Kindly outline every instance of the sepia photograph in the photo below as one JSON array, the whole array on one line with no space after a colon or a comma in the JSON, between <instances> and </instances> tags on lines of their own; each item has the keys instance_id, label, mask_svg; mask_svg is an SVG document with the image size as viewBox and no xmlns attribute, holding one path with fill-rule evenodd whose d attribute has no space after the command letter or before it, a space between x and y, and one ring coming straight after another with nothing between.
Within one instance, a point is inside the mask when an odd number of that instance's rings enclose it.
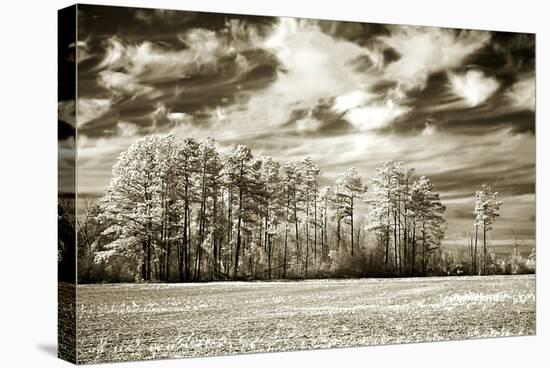
<instances>
[{"instance_id":1,"label":"sepia photograph","mask_svg":"<svg viewBox=\"0 0 550 368\"><path fill-rule=\"evenodd\" d=\"M59 11L58 73L66 79L58 85L58 234L59 356L79 364L271 352L536 335L536 241L535 34L426 26L90 5L78 5Z\"/></svg>"}]
</instances>

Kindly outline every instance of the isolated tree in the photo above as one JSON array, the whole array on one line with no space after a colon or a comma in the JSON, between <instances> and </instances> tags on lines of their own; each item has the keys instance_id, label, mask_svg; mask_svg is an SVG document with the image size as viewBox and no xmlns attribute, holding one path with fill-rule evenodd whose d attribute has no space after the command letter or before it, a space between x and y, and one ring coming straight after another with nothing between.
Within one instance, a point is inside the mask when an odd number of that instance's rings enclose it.
<instances>
[{"instance_id":1,"label":"isolated tree","mask_svg":"<svg viewBox=\"0 0 550 368\"><path fill-rule=\"evenodd\" d=\"M486 233L492 230L492 226L499 214L498 212L503 202L498 199L498 192L493 192L491 187L489 185L483 184L481 190L475 192L475 206L474 210L476 234L475 243L477 252L477 231L478 227L481 227L483 235L483 265L482 274L486 273L487 254Z\"/></svg>"}]
</instances>

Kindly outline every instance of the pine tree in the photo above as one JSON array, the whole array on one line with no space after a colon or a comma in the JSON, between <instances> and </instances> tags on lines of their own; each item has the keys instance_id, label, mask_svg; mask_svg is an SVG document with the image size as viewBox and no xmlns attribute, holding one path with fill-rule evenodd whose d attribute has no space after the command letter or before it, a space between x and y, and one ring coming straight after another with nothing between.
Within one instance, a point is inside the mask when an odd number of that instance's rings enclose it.
<instances>
[{"instance_id":1,"label":"pine tree","mask_svg":"<svg viewBox=\"0 0 550 368\"><path fill-rule=\"evenodd\" d=\"M199 200L200 206L197 219L198 227L198 236L196 250L195 273L195 279L200 279L201 275L202 251L210 245L212 249L213 262L211 264L213 268L217 268L218 246L217 241L219 237L219 232L217 228L218 204L218 198L220 194L222 170L222 164L218 148L215 142L211 139L207 139L199 144L198 165L198 185L200 192L200 196ZM210 240L211 244L207 244L207 240Z\"/></svg>"},{"instance_id":2,"label":"pine tree","mask_svg":"<svg viewBox=\"0 0 550 368\"><path fill-rule=\"evenodd\" d=\"M321 222L320 226L321 230L321 261L325 261L328 254L328 233L329 213L328 211L331 206L334 194L331 187L325 186L319 193L319 198L321 218Z\"/></svg>"},{"instance_id":3,"label":"pine tree","mask_svg":"<svg viewBox=\"0 0 550 368\"><path fill-rule=\"evenodd\" d=\"M481 191L476 191L475 198L475 206L474 211L475 221L474 225L476 230L476 240L475 242L477 250L477 231L478 227L481 227L483 236L483 266L482 273L486 275L487 251L486 236L487 232L492 230L492 226L499 215L498 212L503 202L498 199L498 192L493 192L491 187L483 183Z\"/></svg>"},{"instance_id":4,"label":"pine tree","mask_svg":"<svg viewBox=\"0 0 550 368\"><path fill-rule=\"evenodd\" d=\"M99 221L110 224L103 234L113 236L117 239L105 247L109 250L104 255L118 254L128 256L139 254L141 267L141 279L146 280L151 280L152 276L151 268L155 243L155 229L161 224L162 212L160 204L161 181L158 164L160 160L158 147L163 144L161 136L148 136L137 141L126 151L121 154L113 168L113 177L101 201L101 211L98 217Z\"/></svg>"},{"instance_id":5,"label":"pine tree","mask_svg":"<svg viewBox=\"0 0 550 368\"><path fill-rule=\"evenodd\" d=\"M301 190L304 195L305 220L306 240L305 269L304 273L306 278L308 271L309 252L310 246L310 234L309 232L312 221L314 225L314 252L316 253L317 231L316 220L317 215L316 210L317 203L316 203L318 187L317 179L320 172L319 167L313 163L312 158L308 156L303 161L300 169L303 182ZM310 218L312 211L314 214L314 219Z\"/></svg>"},{"instance_id":6,"label":"pine tree","mask_svg":"<svg viewBox=\"0 0 550 368\"><path fill-rule=\"evenodd\" d=\"M262 161L261 174L263 188L262 192L264 196L263 210L262 215L264 220L263 224L264 230L263 246L267 256L268 278L271 278L273 251L273 246L274 238L277 233L278 226L283 215L283 210L284 202L281 183L280 172L280 164L273 160L271 157L261 156L260 159Z\"/></svg>"},{"instance_id":7,"label":"pine tree","mask_svg":"<svg viewBox=\"0 0 550 368\"><path fill-rule=\"evenodd\" d=\"M336 194L340 199L341 207L340 209L343 217L347 218L351 228L351 256L354 257L354 212L357 200L362 198L367 191L367 187L363 185L361 177L355 168L352 167L338 177L336 181L337 191L336 189Z\"/></svg>"},{"instance_id":8,"label":"pine tree","mask_svg":"<svg viewBox=\"0 0 550 368\"><path fill-rule=\"evenodd\" d=\"M414 204L411 210L415 229L418 224L422 242L421 255L422 275L426 275L427 271L427 258L430 253L439 248L445 229L445 222L442 215L445 211L445 207L440 203L439 194L433 191L433 186L430 180L425 176L421 176L413 185L411 192L411 202ZM417 251L416 246L416 235L415 233L413 243L412 265L413 273L415 269L415 260Z\"/></svg>"},{"instance_id":9,"label":"pine tree","mask_svg":"<svg viewBox=\"0 0 550 368\"><path fill-rule=\"evenodd\" d=\"M388 265L389 259L390 234L393 227L395 230L396 224L394 215L396 211L397 204L395 200L400 188L399 179L401 176L402 166L402 162L385 161L381 167L376 169L376 174L371 180L371 187L372 189L370 197L367 201L370 206L370 217L373 224L370 228L379 231L383 231L384 247L384 264ZM397 246L397 235L394 231L394 255L395 265L397 266L398 255Z\"/></svg>"},{"instance_id":10,"label":"pine tree","mask_svg":"<svg viewBox=\"0 0 550 368\"><path fill-rule=\"evenodd\" d=\"M285 194L287 198L287 213L288 211L287 222L291 220L294 225L295 248L296 264L298 268L301 266L302 258L301 260L302 254L300 245L299 228L299 222L300 218L299 215L302 209L303 199L301 187L302 178L302 174L297 166L294 162L287 162L283 169L283 181L285 184Z\"/></svg>"},{"instance_id":11,"label":"pine tree","mask_svg":"<svg viewBox=\"0 0 550 368\"><path fill-rule=\"evenodd\" d=\"M416 257L421 256L421 275L429 274L432 267L438 267L437 253L445 233L444 208L428 177L415 177L413 170L404 172L400 162L386 161L375 173L367 199L362 200L367 190L358 171L351 167L338 177L333 188L327 186L319 190L320 169L309 156L299 163L289 162L282 167L270 157L260 155L254 156L248 147L240 145L227 152L211 139L200 141L155 135L142 138L121 154L113 169L113 176L94 214L101 235L88 240L86 226L79 220L79 233L88 248L96 247L94 260L106 264L115 258L134 268L136 278L148 281L194 280L247 277L256 278L272 278L274 263L279 276L308 276L312 269L318 270L318 246L321 264L325 264L329 253L335 252L338 257L330 256L337 272L344 267L360 275L370 272L379 273L378 269L367 270L367 263L362 268L352 261L358 250L369 244L371 238L361 234L362 221L356 219L356 210L366 201L369 207L367 230L372 230L382 249L382 259L371 258L368 264L401 274L404 267L410 266L410 274L416 274ZM476 227L483 227L484 253L486 257L486 235L498 214L501 203L489 187L485 186L476 195ZM393 238L393 266L389 261ZM350 230L348 247L348 225Z\"/></svg>"},{"instance_id":12,"label":"pine tree","mask_svg":"<svg viewBox=\"0 0 550 368\"><path fill-rule=\"evenodd\" d=\"M197 184L196 180L198 164L199 144L194 138L188 138L179 144L175 154L176 164L177 187L176 188L183 213L181 217L182 221L182 231L181 242L178 247L178 272L180 281L190 280L191 274L191 205L197 201Z\"/></svg>"},{"instance_id":13,"label":"pine tree","mask_svg":"<svg viewBox=\"0 0 550 368\"><path fill-rule=\"evenodd\" d=\"M236 190L237 196L234 200L236 201L237 213L237 234L233 277L236 278L239 270L239 257L242 250L241 246L243 242L243 220L247 220L246 203L248 200L248 196L251 190L251 180L250 176L251 170L252 155L250 149L243 145L238 145L229 155L226 161L226 172L229 179L229 185Z\"/></svg>"}]
</instances>

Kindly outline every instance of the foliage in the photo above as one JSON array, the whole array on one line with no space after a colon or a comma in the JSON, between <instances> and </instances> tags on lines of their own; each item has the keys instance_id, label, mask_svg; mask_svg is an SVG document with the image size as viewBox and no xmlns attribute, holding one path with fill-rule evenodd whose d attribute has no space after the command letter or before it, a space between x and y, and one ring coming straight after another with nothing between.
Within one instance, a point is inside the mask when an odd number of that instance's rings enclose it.
<instances>
[{"instance_id":1,"label":"foliage","mask_svg":"<svg viewBox=\"0 0 550 368\"><path fill-rule=\"evenodd\" d=\"M337 177L333 186L320 187L321 170L311 157L281 165L270 157L254 154L247 146L239 145L230 150L223 149L213 140L177 139L173 136L150 135L139 140L121 154L114 166L112 180L97 203L85 202L77 222L79 237L79 282L153 281L178 282L206 280L338 277L399 276L473 273L468 259L463 266L451 266L447 260L453 256L440 248L446 229L444 217L445 209L429 177L416 175L414 170L405 170L402 162L385 161L366 187L359 172L352 167ZM485 186L476 196L476 221L489 231L500 206L496 193ZM511 273L531 269L519 260L508 267Z\"/></svg>"}]
</instances>

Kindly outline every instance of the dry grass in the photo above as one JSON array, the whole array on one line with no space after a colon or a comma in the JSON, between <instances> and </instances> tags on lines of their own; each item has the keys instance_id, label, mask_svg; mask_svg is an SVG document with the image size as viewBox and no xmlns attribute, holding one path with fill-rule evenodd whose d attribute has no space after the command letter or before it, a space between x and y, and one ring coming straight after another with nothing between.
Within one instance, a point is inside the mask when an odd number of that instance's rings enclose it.
<instances>
[{"instance_id":1,"label":"dry grass","mask_svg":"<svg viewBox=\"0 0 550 368\"><path fill-rule=\"evenodd\" d=\"M78 362L84 363L198 356L381 344L535 334L535 276L500 276L495 277L467 277L376 280L323 280L292 282L234 282L202 284L132 285L99 285L79 286L77 307L78 337Z\"/></svg>"}]
</instances>

